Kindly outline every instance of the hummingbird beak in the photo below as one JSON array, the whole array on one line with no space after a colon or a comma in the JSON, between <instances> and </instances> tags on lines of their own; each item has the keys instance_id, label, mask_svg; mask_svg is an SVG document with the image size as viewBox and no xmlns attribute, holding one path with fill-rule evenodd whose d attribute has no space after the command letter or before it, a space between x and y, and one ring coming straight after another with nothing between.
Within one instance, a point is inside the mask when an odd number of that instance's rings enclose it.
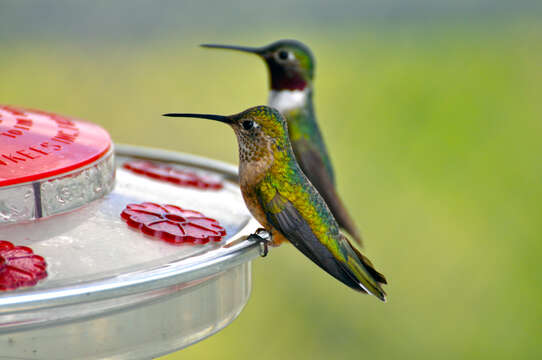
<instances>
[{"instance_id":1,"label":"hummingbird beak","mask_svg":"<svg viewBox=\"0 0 542 360\"><path fill-rule=\"evenodd\" d=\"M209 114L205 114L183 113L166 113L168 114L163 114L163 116L172 117L182 117L197 118L214 120L228 124L232 125L232 121L229 117L225 116Z\"/></svg>"},{"instance_id":2,"label":"hummingbird beak","mask_svg":"<svg viewBox=\"0 0 542 360\"><path fill-rule=\"evenodd\" d=\"M266 49L264 48L247 47L230 45L210 44L202 44L199 46L207 48L212 48L227 49L234 50L251 53L263 56Z\"/></svg>"}]
</instances>

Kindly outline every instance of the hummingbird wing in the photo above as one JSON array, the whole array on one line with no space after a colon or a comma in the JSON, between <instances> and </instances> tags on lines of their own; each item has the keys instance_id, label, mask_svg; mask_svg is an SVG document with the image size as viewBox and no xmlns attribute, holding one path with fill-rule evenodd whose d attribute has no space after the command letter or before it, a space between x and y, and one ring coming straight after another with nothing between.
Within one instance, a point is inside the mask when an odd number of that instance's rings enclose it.
<instances>
[{"instance_id":1,"label":"hummingbird wing","mask_svg":"<svg viewBox=\"0 0 542 360\"><path fill-rule=\"evenodd\" d=\"M332 240L333 244L325 244L317 238L309 224L291 202L277 192L271 201L266 204L262 204L267 214L268 221L279 231L299 250L321 268L348 286L358 291L371 293L384 302L386 296L379 283L386 283L385 277L376 271L369 260L355 249L351 245L345 237L337 231L338 240Z\"/></svg>"},{"instance_id":2,"label":"hummingbird wing","mask_svg":"<svg viewBox=\"0 0 542 360\"><path fill-rule=\"evenodd\" d=\"M301 138L294 142L292 144L296 158L302 170L324 199L340 227L350 234L355 241L361 245L361 237L357 228L336 191L332 175L326 166L320 152L305 139Z\"/></svg>"}]
</instances>

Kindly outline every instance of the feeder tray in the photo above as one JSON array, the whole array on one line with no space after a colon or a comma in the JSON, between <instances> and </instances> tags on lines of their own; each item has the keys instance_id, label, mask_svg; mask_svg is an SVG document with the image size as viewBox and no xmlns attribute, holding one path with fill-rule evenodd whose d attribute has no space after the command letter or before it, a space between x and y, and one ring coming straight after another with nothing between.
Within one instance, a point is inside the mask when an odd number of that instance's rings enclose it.
<instances>
[{"instance_id":1,"label":"feeder tray","mask_svg":"<svg viewBox=\"0 0 542 360\"><path fill-rule=\"evenodd\" d=\"M237 168L227 164L186 154L128 146L113 146L106 131L94 125L43 112L0 106L0 140L1 144L0 165L0 239L32 249L35 255L45 258L47 275L34 286L0 292L0 347L4 358L59 359L147 359L178 350L217 332L236 318L247 302L251 288L251 260L259 255L259 243L247 237L259 227L246 208L237 183ZM121 216L129 204L151 203L171 210L170 223L196 224L202 235L209 235L201 228L220 234L201 241L168 242L163 234L167 226L158 228L158 232L145 233ZM149 162L158 167L167 167L174 172L196 174L221 180L221 186L191 186L135 172L129 167L142 161ZM64 143L53 139L63 133ZM0 272L6 269L0 264Z\"/></svg>"}]
</instances>

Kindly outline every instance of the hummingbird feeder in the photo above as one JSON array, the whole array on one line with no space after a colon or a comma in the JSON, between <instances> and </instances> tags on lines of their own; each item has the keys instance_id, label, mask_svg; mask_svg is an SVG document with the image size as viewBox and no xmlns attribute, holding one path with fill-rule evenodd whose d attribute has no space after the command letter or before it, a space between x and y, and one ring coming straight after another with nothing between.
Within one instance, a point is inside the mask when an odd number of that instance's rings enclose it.
<instances>
[{"instance_id":1,"label":"hummingbird feeder","mask_svg":"<svg viewBox=\"0 0 542 360\"><path fill-rule=\"evenodd\" d=\"M259 226L246 209L237 183L237 168L212 160L179 153L131 146L114 146L107 132L97 125L42 111L0 106L0 345L2 358L63 359L148 359L183 348L215 333L235 319L248 301L251 288L251 261L260 254L259 237L252 235Z\"/></svg>"}]
</instances>

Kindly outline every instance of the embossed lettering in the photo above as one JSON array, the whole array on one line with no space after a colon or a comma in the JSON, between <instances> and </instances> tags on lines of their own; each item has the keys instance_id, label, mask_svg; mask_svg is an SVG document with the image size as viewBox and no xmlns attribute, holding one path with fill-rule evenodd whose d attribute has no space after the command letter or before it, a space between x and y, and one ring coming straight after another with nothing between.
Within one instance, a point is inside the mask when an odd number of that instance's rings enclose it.
<instances>
[{"instance_id":1,"label":"embossed lettering","mask_svg":"<svg viewBox=\"0 0 542 360\"><path fill-rule=\"evenodd\" d=\"M20 150L15 152L30 159L33 159L41 157L39 155L35 155L29 154L24 150Z\"/></svg>"},{"instance_id":2,"label":"embossed lettering","mask_svg":"<svg viewBox=\"0 0 542 360\"><path fill-rule=\"evenodd\" d=\"M53 138L51 139L53 140L69 144L73 143L76 139L78 135L78 132L74 134L70 134L65 132L61 130L59 130L56 136Z\"/></svg>"},{"instance_id":3,"label":"embossed lettering","mask_svg":"<svg viewBox=\"0 0 542 360\"><path fill-rule=\"evenodd\" d=\"M53 120L60 126L58 127L67 127L76 128L75 123L72 121L61 117L55 114L51 114L50 117Z\"/></svg>"},{"instance_id":4,"label":"embossed lettering","mask_svg":"<svg viewBox=\"0 0 542 360\"><path fill-rule=\"evenodd\" d=\"M48 142L44 142L39 145L43 148L48 149L50 149L49 148L55 151L58 151L62 149L62 146L57 144L49 144Z\"/></svg>"},{"instance_id":5,"label":"embossed lettering","mask_svg":"<svg viewBox=\"0 0 542 360\"><path fill-rule=\"evenodd\" d=\"M23 118L17 118L17 124L21 126L27 127L31 127L32 125L32 120Z\"/></svg>"},{"instance_id":6,"label":"embossed lettering","mask_svg":"<svg viewBox=\"0 0 542 360\"><path fill-rule=\"evenodd\" d=\"M17 116L25 116L25 113L13 108L8 106L4 106L3 109L8 111Z\"/></svg>"},{"instance_id":7,"label":"embossed lettering","mask_svg":"<svg viewBox=\"0 0 542 360\"><path fill-rule=\"evenodd\" d=\"M23 161L32 160L42 157L42 155L47 155L53 152L62 150L62 146L57 144L52 144L48 142L44 142L38 145L29 146L28 148L20 150L15 151L15 153L4 154L0 154L0 165L4 166L8 166L12 164L16 164Z\"/></svg>"},{"instance_id":8,"label":"embossed lettering","mask_svg":"<svg viewBox=\"0 0 542 360\"><path fill-rule=\"evenodd\" d=\"M25 134L20 130L29 131L31 126L32 126L32 120L27 119L23 118L17 118L16 123L17 124L13 125L13 129L11 129L1 133L0 134L1 135L12 138L17 138L15 137Z\"/></svg>"},{"instance_id":9,"label":"embossed lettering","mask_svg":"<svg viewBox=\"0 0 542 360\"><path fill-rule=\"evenodd\" d=\"M64 128L74 130L75 130L76 132L77 128L74 123L70 121L65 121L67 122L57 123L59 128Z\"/></svg>"},{"instance_id":10,"label":"embossed lettering","mask_svg":"<svg viewBox=\"0 0 542 360\"><path fill-rule=\"evenodd\" d=\"M14 163L18 163L18 161L26 161L26 159L21 157L18 157L14 155L10 154L2 154L2 157L13 162Z\"/></svg>"},{"instance_id":11,"label":"embossed lettering","mask_svg":"<svg viewBox=\"0 0 542 360\"><path fill-rule=\"evenodd\" d=\"M33 151L44 155L48 155L49 153L44 151L44 150L37 149L35 146L30 146L29 149L33 150Z\"/></svg>"}]
</instances>

